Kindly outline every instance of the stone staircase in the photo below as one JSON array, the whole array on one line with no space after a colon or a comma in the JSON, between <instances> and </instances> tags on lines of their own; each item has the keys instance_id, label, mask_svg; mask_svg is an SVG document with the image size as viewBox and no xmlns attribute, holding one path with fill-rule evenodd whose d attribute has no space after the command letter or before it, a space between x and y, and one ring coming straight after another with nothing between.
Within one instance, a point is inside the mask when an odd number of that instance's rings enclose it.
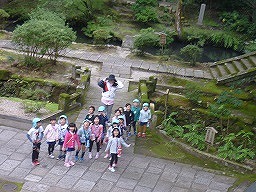
<instances>
[{"instance_id":1,"label":"stone staircase","mask_svg":"<svg viewBox=\"0 0 256 192\"><path fill-rule=\"evenodd\" d=\"M215 79L216 79L218 84L224 84L243 79L248 78L255 78L256 70L256 51L254 52L253 52L236 57L221 61L213 63L210 67L210 72Z\"/></svg>"}]
</instances>

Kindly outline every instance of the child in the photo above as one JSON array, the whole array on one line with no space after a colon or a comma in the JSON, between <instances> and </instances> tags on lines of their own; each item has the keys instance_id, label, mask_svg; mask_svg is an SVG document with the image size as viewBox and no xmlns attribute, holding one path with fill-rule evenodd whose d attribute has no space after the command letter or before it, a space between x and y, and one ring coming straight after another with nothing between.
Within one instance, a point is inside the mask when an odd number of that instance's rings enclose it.
<instances>
[{"instance_id":1,"label":"child","mask_svg":"<svg viewBox=\"0 0 256 192\"><path fill-rule=\"evenodd\" d=\"M79 149L81 145L79 139L79 138L77 134L77 130L76 125L75 123L70 123L67 129L68 130L65 136L65 137L62 150L65 151L66 149L66 154L64 166L67 167L73 166L75 164L72 160L73 151L75 151L75 144L79 145L78 146Z\"/></svg>"},{"instance_id":2,"label":"child","mask_svg":"<svg viewBox=\"0 0 256 192\"><path fill-rule=\"evenodd\" d=\"M115 171L114 167L116 167L118 160L118 155L117 157L118 151L118 150L121 146L122 143L125 147L130 147L130 143L129 145L124 142L124 141L120 139L120 132L118 128L114 128L112 133L112 137L109 141L105 151L110 151L111 157L110 164L108 169L112 172L116 172Z\"/></svg>"},{"instance_id":3,"label":"child","mask_svg":"<svg viewBox=\"0 0 256 192\"><path fill-rule=\"evenodd\" d=\"M125 117L126 121L127 134L127 138L131 136L131 126L134 121L134 114L131 110L131 105L132 104L128 103L125 105L126 109L124 112Z\"/></svg>"},{"instance_id":4,"label":"child","mask_svg":"<svg viewBox=\"0 0 256 192\"><path fill-rule=\"evenodd\" d=\"M45 135L48 146L48 154L51 159L55 158L54 157L53 153L56 142L57 140L58 142L58 135L59 137L58 131L59 127L56 123L56 119L55 117L51 117L50 120L50 124L47 125L45 129L44 134Z\"/></svg>"},{"instance_id":5,"label":"child","mask_svg":"<svg viewBox=\"0 0 256 192\"><path fill-rule=\"evenodd\" d=\"M78 133L77 133L80 139L81 146L82 150L82 152L81 156L80 161L83 161L84 160L84 156L86 148L89 148L90 144L89 146L91 133L90 125L90 121L91 120L87 119L85 121L84 119L83 125L78 131ZM76 152L75 159L77 161L79 160L78 155L80 151L79 147Z\"/></svg>"},{"instance_id":6,"label":"child","mask_svg":"<svg viewBox=\"0 0 256 192\"><path fill-rule=\"evenodd\" d=\"M58 139L59 139L58 145L60 146L60 152L58 158L57 156L57 160L59 159L63 159L61 158L65 159L65 153L64 151L64 155L62 149L64 141L65 135L67 133L68 123L68 119L66 115L61 115L59 118L58 122L59 126L59 130L58 131L59 135Z\"/></svg>"},{"instance_id":7,"label":"child","mask_svg":"<svg viewBox=\"0 0 256 192\"><path fill-rule=\"evenodd\" d=\"M118 110L120 111L120 115L124 115L124 108L123 107L119 107ZM124 125L127 126L126 121L125 115L124 117Z\"/></svg>"},{"instance_id":8,"label":"child","mask_svg":"<svg viewBox=\"0 0 256 192\"><path fill-rule=\"evenodd\" d=\"M112 121L112 126L109 127L106 134L105 141L107 144L108 142L112 137L112 132L114 128L120 128L118 127L119 125L119 120L116 119ZM106 156L105 154L104 158L108 158L109 156L109 151L107 151Z\"/></svg>"},{"instance_id":9,"label":"child","mask_svg":"<svg viewBox=\"0 0 256 192\"><path fill-rule=\"evenodd\" d=\"M105 107L104 106L100 106L98 109L99 115L99 124L103 125L103 134L101 136L100 146L104 145L103 144L104 137L107 130L106 129L106 125L108 121L108 117L106 115L104 111L105 111Z\"/></svg>"},{"instance_id":10,"label":"child","mask_svg":"<svg viewBox=\"0 0 256 192\"><path fill-rule=\"evenodd\" d=\"M94 106L90 106L88 112L88 113L85 118L85 120L89 120L91 124L93 121L94 116L95 108Z\"/></svg>"},{"instance_id":11,"label":"child","mask_svg":"<svg viewBox=\"0 0 256 192\"><path fill-rule=\"evenodd\" d=\"M140 113L140 109L141 111L140 106L140 101L138 99L134 99L133 102L133 107L132 105L131 110L134 114L134 122L133 120L132 126L134 131L134 135L136 135L137 131L136 133L136 124L139 119Z\"/></svg>"},{"instance_id":12,"label":"child","mask_svg":"<svg viewBox=\"0 0 256 192\"><path fill-rule=\"evenodd\" d=\"M123 137L125 131L127 131L126 127L124 123L125 116L123 115L121 115L119 116L118 117L119 124L118 127L119 125L120 137Z\"/></svg>"},{"instance_id":13,"label":"child","mask_svg":"<svg viewBox=\"0 0 256 192\"><path fill-rule=\"evenodd\" d=\"M143 137L147 136L146 135L146 128L151 119L151 113L149 109L149 105L148 103L144 103L143 105L143 109L140 112L139 121L140 127L139 125L138 137L142 136ZM141 132L142 130L142 134L141 136Z\"/></svg>"},{"instance_id":14,"label":"child","mask_svg":"<svg viewBox=\"0 0 256 192\"><path fill-rule=\"evenodd\" d=\"M114 120L118 120L118 116L122 115L120 114L122 113L118 110L120 109L116 109L114 112L114 116L112 118L112 123Z\"/></svg>"},{"instance_id":15,"label":"child","mask_svg":"<svg viewBox=\"0 0 256 192\"><path fill-rule=\"evenodd\" d=\"M32 128L28 131L27 136L28 140L33 144L32 159L32 165L34 165L35 166L40 164L38 160L39 156L41 141L44 135L43 133L44 129L43 130L41 119L37 118L34 118L32 122Z\"/></svg>"},{"instance_id":16,"label":"child","mask_svg":"<svg viewBox=\"0 0 256 192\"><path fill-rule=\"evenodd\" d=\"M89 150L89 159L93 158L92 157L92 153L91 153L94 141L95 142L96 142L97 149L97 153L96 154L95 159L98 159L99 157L99 153L101 140L103 132L103 125L99 124L100 118L97 114L94 119L94 122L92 126L91 127L91 134Z\"/></svg>"}]
</instances>

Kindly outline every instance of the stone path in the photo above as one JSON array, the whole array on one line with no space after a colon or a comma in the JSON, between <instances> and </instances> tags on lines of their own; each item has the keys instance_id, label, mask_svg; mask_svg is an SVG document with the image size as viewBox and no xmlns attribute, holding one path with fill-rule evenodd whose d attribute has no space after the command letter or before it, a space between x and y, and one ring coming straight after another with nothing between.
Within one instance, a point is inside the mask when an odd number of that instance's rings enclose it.
<instances>
[{"instance_id":1,"label":"stone path","mask_svg":"<svg viewBox=\"0 0 256 192\"><path fill-rule=\"evenodd\" d=\"M55 159L49 159L47 155L47 145L45 141L43 142L40 157L41 164L35 168L31 164L31 144L26 138L26 131L8 126L0 126L0 177L22 182L25 182L21 192L43 191L56 192L76 191L110 191L127 192L131 191L144 192L150 191L157 192L225 192L235 182L235 178L232 178L220 175L200 167L139 155L133 154L133 147L124 149L124 154L119 160L115 174L107 170L109 161L103 158L103 154L96 160L86 158L85 162L79 162L73 167L69 168L63 167L63 161L59 161ZM66 56L80 59L75 62L82 66L88 65L88 60L94 61L98 61L100 65L91 64L92 69L92 75L91 84L86 99L86 103L79 115L76 122L79 126L87 112L88 106L92 104L98 107L100 104L100 89L96 83L99 78L104 78L111 73L117 74L117 78L125 84L125 87L117 93L116 102L113 109L123 105L127 102L131 102L134 97L134 92L127 92L128 84L132 74L132 70L136 67L147 72L166 72L161 65L102 54L80 51L67 50ZM200 73L189 69L181 69L183 75L194 75ZM0 47L12 48L9 41L0 41ZM209 72L201 71L199 76L204 77ZM134 144L135 138L133 137L128 141ZM55 155L59 152L56 148ZM93 152L96 152L94 147Z\"/></svg>"},{"instance_id":2,"label":"stone path","mask_svg":"<svg viewBox=\"0 0 256 192\"><path fill-rule=\"evenodd\" d=\"M130 59L126 57L121 57L120 54L99 53L85 50L75 50L67 49L61 53L61 55L70 58L74 58L86 62L90 61L97 62L101 65L102 73L103 76L108 76L110 73L117 74L122 78L130 78L133 70L147 71L153 73L160 73L171 74L180 76L185 77L191 77L207 79L212 79L212 76L207 67L205 70L198 70L191 68L183 68L175 66L171 66L157 63L140 60ZM10 40L0 40L0 48L12 49L16 49L16 45L12 44Z\"/></svg>"}]
</instances>

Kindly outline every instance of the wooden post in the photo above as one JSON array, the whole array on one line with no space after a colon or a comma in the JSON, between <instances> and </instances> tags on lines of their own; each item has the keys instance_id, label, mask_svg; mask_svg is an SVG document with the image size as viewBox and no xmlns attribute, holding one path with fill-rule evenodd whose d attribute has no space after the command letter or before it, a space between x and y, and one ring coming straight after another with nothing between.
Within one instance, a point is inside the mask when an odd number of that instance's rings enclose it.
<instances>
[{"instance_id":1,"label":"wooden post","mask_svg":"<svg viewBox=\"0 0 256 192\"><path fill-rule=\"evenodd\" d=\"M166 119L167 114L167 110L168 100L170 90L168 88L166 91L165 105L164 119Z\"/></svg>"}]
</instances>

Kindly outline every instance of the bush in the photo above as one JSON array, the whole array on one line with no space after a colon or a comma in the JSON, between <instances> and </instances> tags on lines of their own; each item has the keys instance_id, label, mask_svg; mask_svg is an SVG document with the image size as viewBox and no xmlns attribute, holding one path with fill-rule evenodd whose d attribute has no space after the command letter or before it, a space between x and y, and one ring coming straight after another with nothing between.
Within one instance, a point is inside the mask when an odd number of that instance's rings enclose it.
<instances>
[{"instance_id":1,"label":"bush","mask_svg":"<svg viewBox=\"0 0 256 192\"><path fill-rule=\"evenodd\" d=\"M25 113L36 113L42 108L46 105L45 104L41 102L37 102L28 100L24 100L26 101L23 101L23 105L25 109Z\"/></svg>"},{"instance_id":2,"label":"bush","mask_svg":"<svg viewBox=\"0 0 256 192\"><path fill-rule=\"evenodd\" d=\"M94 43L97 44L104 44L110 40L112 36L111 36L109 31L108 30L100 29L95 31L94 30L93 35Z\"/></svg>"},{"instance_id":3,"label":"bush","mask_svg":"<svg viewBox=\"0 0 256 192\"><path fill-rule=\"evenodd\" d=\"M201 58L202 54L202 49L195 45L188 45L184 47L180 50L181 55L183 56L185 60L190 61L191 64L194 65L196 64L196 60L197 61Z\"/></svg>"},{"instance_id":4,"label":"bush","mask_svg":"<svg viewBox=\"0 0 256 192\"><path fill-rule=\"evenodd\" d=\"M134 47L140 50L142 54L143 53L144 53L147 48L152 47L156 47L160 46L159 43L159 35L156 34L152 28L147 28L149 29L142 29L140 32L140 33L135 39L134 43Z\"/></svg>"}]
</instances>

